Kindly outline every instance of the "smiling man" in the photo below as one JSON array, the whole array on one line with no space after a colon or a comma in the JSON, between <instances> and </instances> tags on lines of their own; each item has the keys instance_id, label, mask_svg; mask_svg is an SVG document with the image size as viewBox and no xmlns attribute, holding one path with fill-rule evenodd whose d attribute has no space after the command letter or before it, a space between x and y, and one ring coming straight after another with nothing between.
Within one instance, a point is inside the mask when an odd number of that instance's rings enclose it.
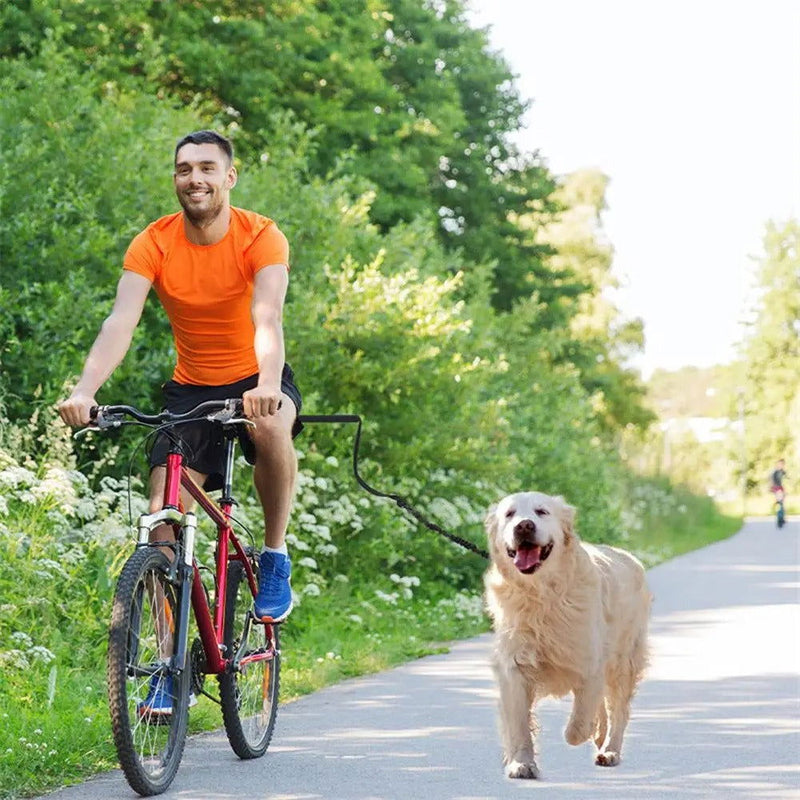
<instances>
[{"instance_id":1,"label":"smiling man","mask_svg":"<svg viewBox=\"0 0 800 800\"><path fill-rule=\"evenodd\" d=\"M81 376L71 396L58 407L62 418L72 426L87 425L96 393L126 355L150 289L154 288L171 323L177 358L171 380L163 385L166 409L183 413L204 400L242 397L245 413L255 425L242 443L248 461L254 464L254 481L265 515L264 549L260 558L260 583L254 611L258 617L280 622L291 612L290 563L284 541L298 467L292 439L299 431L301 397L285 359L282 314L288 284L289 250L286 238L271 219L230 205L230 193L238 181L230 141L215 132L202 130L183 137L175 147L173 181L182 211L157 219L133 239L126 253L114 305L90 351ZM209 490L221 487L224 464L223 442L209 422L181 426L190 472ZM150 458L151 512L161 507L168 442L164 436L154 442ZM156 696L147 699L155 707L170 700ZM159 541L170 534L170 529L153 532Z\"/></svg>"}]
</instances>

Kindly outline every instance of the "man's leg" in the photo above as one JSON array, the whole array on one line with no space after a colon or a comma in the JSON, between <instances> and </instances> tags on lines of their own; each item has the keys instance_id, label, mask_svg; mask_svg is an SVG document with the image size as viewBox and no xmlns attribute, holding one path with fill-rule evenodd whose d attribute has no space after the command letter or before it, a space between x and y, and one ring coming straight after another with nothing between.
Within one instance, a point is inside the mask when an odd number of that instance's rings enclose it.
<instances>
[{"instance_id":1,"label":"man's leg","mask_svg":"<svg viewBox=\"0 0 800 800\"><path fill-rule=\"evenodd\" d=\"M261 577L258 596L255 605L256 617L280 621L286 618L291 609L291 591L289 580L291 567L285 545L285 535L294 494L297 471L297 459L292 440L292 429L296 415L296 409L291 399L284 394L282 407L275 415L256 419L256 429L249 428L256 450L256 461L254 469L254 483L264 512L265 526L264 542L266 547L260 559Z\"/></svg>"},{"instance_id":2,"label":"man's leg","mask_svg":"<svg viewBox=\"0 0 800 800\"><path fill-rule=\"evenodd\" d=\"M154 466L150 474L150 485L149 512L153 513L160 510L163 506L163 497L166 480L166 466ZM171 525L160 525L150 533L150 541L174 541L174 535ZM181 487L181 501L185 510L193 510L196 501ZM192 469L186 468L190 476L202 487L207 476ZM171 560L172 556L172 549L164 548L165 553Z\"/></svg>"}]
</instances>

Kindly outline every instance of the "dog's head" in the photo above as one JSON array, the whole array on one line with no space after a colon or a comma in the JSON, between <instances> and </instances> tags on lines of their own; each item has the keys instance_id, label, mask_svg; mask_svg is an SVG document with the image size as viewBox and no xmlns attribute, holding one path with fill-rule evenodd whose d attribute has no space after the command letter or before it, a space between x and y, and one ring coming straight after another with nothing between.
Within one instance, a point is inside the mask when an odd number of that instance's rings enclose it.
<instances>
[{"instance_id":1,"label":"dog's head","mask_svg":"<svg viewBox=\"0 0 800 800\"><path fill-rule=\"evenodd\" d=\"M565 503L562 497L555 497L536 492L524 492L507 496L489 510L486 520L486 527L492 559L504 574L532 575L543 568L554 553L559 555L572 546L574 515L574 508Z\"/></svg>"}]
</instances>

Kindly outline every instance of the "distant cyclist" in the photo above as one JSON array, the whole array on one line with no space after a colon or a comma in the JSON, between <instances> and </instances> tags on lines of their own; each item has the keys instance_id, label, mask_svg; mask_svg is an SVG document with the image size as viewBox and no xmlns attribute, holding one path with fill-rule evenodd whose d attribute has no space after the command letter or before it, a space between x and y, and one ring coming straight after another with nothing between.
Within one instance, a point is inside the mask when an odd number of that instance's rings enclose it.
<instances>
[{"instance_id":1,"label":"distant cyclist","mask_svg":"<svg viewBox=\"0 0 800 800\"><path fill-rule=\"evenodd\" d=\"M779 459L776 463L776 467L771 474L770 481L771 485L769 490L773 493L774 499L774 507L776 511L776 519L778 528L782 528L785 523L785 505L784 507L785 494L784 479L786 475L783 459Z\"/></svg>"},{"instance_id":2,"label":"distant cyclist","mask_svg":"<svg viewBox=\"0 0 800 800\"><path fill-rule=\"evenodd\" d=\"M785 494L783 482L786 475L784 459L779 459L776 463L776 468L772 471L770 479L771 485L770 490L774 495Z\"/></svg>"}]
</instances>

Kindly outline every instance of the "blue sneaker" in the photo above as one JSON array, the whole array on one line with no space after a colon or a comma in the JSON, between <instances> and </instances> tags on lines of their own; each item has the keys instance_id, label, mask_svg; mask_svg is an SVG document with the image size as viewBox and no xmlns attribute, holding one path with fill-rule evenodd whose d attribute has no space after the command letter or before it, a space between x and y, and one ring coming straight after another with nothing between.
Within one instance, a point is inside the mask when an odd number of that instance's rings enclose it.
<instances>
[{"instance_id":1,"label":"blue sneaker","mask_svg":"<svg viewBox=\"0 0 800 800\"><path fill-rule=\"evenodd\" d=\"M259 590L254 603L254 614L257 619L274 622L281 622L287 618L292 608L292 593L290 584L291 562L288 556L281 553L265 551L260 554L260 571Z\"/></svg>"},{"instance_id":2,"label":"blue sneaker","mask_svg":"<svg viewBox=\"0 0 800 800\"><path fill-rule=\"evenodd\" d=\"M153 674L150 679L149 691L146 699L137 705L137 710L140 717L157 718L167 717L172 714L173 680L171 675ZM189 695L189 707L193 707L197 702L194 692Z\"/></svg>"}]
</instances>

